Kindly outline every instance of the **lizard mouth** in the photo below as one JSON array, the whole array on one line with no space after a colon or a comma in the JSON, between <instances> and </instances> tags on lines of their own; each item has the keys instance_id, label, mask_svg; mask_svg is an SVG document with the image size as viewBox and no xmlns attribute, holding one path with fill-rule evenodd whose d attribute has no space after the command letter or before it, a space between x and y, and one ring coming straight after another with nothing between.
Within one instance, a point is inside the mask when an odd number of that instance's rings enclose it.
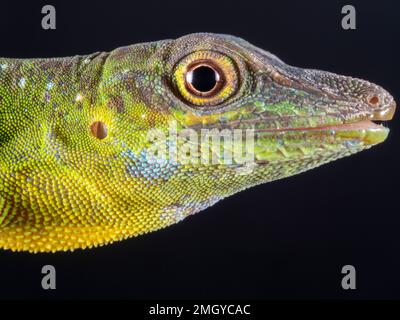
<instances>
[{"instance_id":1,"label":"lizard mouth","mask_svg":"<svg viewBox=\"0 0 400 320\"><path fill-rule=\"evenodd\" d=\"M347 140L358 140L363 141L365 145L372 145L377 144L382 142L386 139L388 135L390 130L388 128L369 119L364 119L353 122L335 125L313 128L305 130L310 132L314 131L323 135L326 134L334 135L337 138L341 138Z\"/></svg>"},{"instance_id":2,"label":"lizard mouth","mask_svg":"<svg viewBox=\"0 0 400 320\"><path fill-rule=\"evenodd\" d=\"M334 133L336 137L347 139L354 139L363 141L365 145L374 145L383 142L387 137L390 130L380 123L384 121L392 120L396 107L396 103L393 101L388 107L381 110L378 110L366 117L349 122L341 124L309 129L310 131L314 130Z\"/></svg>"},{"instance_id":3,"label":"lizard mouth","mask_svg":"<svg viewBox=\"0 0 400 320\"><path fill-rule=\"evenodd\" d=\"M268 130L257 130L257 132L279 132L299 131L308 133L314 135L333 135L338 138L358 140L362 141L367 145L377 144L383 142L387 137L390 130L380 123L384 121L392 120L396 107L396 103L392 102L387 108L375 112L366 116L349 120L343 123L313 127L307 127L287 128Z\"/></svg>"}]
</instances>

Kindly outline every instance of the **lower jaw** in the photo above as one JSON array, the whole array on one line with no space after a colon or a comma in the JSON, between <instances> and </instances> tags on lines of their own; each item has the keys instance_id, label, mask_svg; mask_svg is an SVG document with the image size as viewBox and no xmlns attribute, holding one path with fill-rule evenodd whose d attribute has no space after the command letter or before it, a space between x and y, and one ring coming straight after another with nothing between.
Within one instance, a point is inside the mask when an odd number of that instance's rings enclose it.
<instances>
[{"instance_id":1,"label":"lower jaw","mask_svg":"<svg viewBox=\"0 0 400 320\"><path fill-rule=\"evenodd\" d=\"M261 163L266 162L284 161L298 159L303 159L307 158L311 159L338 155L340 157L360 151L382 142L388 137L389 129L368 120L364 120L359 122L339 125L334 125L315 128L300 128L278 131L262 130L256 132L257 141L256 142L255 157L256 161Z\"/></svg>"},{"instance_id":2,"label":"lower jaw","mask_svg":"<svg viewBox=\"0 0 400 320\"><path fill-rule=\"evenodd\" d=\"M388 136L390 130L384 126L376 124L369 120L363 120L357 122L316 128L306 130L310 132L316 131L322 134L327 134L335 135L335 137L340 139L357 141L361 142L365 145L374 145L385 141Z\"/></svg>"},{"instance_id":3,"label":"lower jaw","mask_svg":"<svg viewBox=\"0 0 400 320\"><path fill-rule=\"evenodd\" d=\"M313 136L333 136L340 139L358 141L368 145L374 145L383 142L388 136L390 130L382 125L379 125L369 120L362 120L360 121L343 124L321 126L312 128L296 128L272 130L256 130L257 134L269 133L272 134L287 134L291 135L296 133L301 134L305 134Z\"/></svg>"}]
</instances>

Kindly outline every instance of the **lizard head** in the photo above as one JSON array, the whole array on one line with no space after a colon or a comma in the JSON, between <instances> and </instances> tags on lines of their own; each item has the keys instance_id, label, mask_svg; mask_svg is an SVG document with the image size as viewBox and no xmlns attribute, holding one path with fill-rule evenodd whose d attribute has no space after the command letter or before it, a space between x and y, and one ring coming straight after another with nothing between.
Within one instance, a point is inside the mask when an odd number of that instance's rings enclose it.
<instances>
[{"instance_id":1,"label":"lizard head","mask_svg":"<svg viewBox=\"0 0 400 320\"><path fill-rule=\"evenodd\" d=\"M256 143L254 154L257 162L266 164L278 161L296 161L300 159L322 159L329 155L338 157L364 149L384 141L389 133L389 129L373 122L392 119L396 106L392 96L382 88L367 81L323 71L298 68L287 65L275 56L254 46L239 38L223 35L198 34L184 37L177 40L171 48L168 65L174 66L170 72L170 90L176 99L170 111L181 125L186 128L213 128L235 130L254 129Z\"/></svg>"},{"instance_id":2,"label":"lizard head","mask_svg":"<svg viewBox=\"0 0 400 320\"><path fill-rule=\"evenodd\" d=\"M109 60L118 65L119 79L130 79L122 76L120 61L141 57L141 65L127 72L133 80L126 95L131 97L130 105L140 112L140 119L135 110L135 130L147 135L147 139L135 139L147 142L136 144L135 150L126 153L129 169L136 176L146 176L150 180L165 179L160 188L164 193L174 197L169 207L175 213L179 207L182 212L193 213L224 197L257 184L289 176L368 148L385 140L390 130L374 121L391 120L395 109L395 103L391 95L382 88L367 81L317 70L305 69L289 66L272 54L258 48L239 38L226 35L204 34L191 34L178 39L154 43L151 47L137 48L130 53L119 50L111 54ZM150 159L163 159L157 164L149 164ZM152 168L145 175L139 168ZM138 153L142 159L137 165Z\"/></svg>"}]
</instances>

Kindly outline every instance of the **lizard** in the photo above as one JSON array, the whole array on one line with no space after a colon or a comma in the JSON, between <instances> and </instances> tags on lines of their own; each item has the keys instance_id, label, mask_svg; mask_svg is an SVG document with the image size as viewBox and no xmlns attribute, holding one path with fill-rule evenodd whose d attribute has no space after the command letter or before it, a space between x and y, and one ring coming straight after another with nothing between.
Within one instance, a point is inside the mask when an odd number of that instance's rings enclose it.
<instances>
[{"instance_id":1,"label":"lizard","mask_svg":"<svg viewBox=\"0 0 400 320\"><path fill-rule=\"evenodd\" d=\"M393 97L381 87L365 80L318 70L294 67L286 64L276 56L234 36L208 33L196 33L174 39L132 45L105 52L61 58L42 58L24 59L0 58L0 248L16 251L41 252L69 251L96 247L164 228L208 207L229 196L256 185L294 175L369 148L384 141L390 130L377 122L392 119L396 105ZM239 131L243 136L234 136L199 158L199 149L192 137L197 134ZM188 151L197 152L197 157L184 158ZM236 157L229 157L227 150L235 150ZM245 132L249 138L247 146L243 143ZM158 133L150 138L149 132Z\"/></svg>"}]
</instances>

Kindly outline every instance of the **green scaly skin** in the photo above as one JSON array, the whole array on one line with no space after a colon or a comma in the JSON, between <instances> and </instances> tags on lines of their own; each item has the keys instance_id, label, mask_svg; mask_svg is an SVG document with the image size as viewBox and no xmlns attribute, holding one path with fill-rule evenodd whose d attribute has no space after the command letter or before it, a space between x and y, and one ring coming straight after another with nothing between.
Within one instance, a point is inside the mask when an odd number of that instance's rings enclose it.
<instances>
[{"instance_id":1,"label":"green scaly skin","mask_svg":"<svg viewBox=\"0 0 400 320\"><path fill-rule=\"evenodd\" d=\"M296 68L287 65L276 57L236 37L211 34L192 34L178 39L139 44L117 49L111 52L64 58L42 59L16 59L0 58L0 248L34 252L68 250L97 246L163 228L205 208L228 196L255 185L293 175L365 149L384 140L389 130L365 119L391 119L395 106L393 98L382 88L366 81L321 71ZM153 143L147 137L152 128L167 133L172 123L176 123L177 133L190 129L198 133L203 129L255 129L254 163L225 163L222 155L217 164L187 163L172 158L159 165L151 164L147 155ZM213 101L203 97L189 98L182 80L182 73L189 64L197 59L207 59L219 63L222 71L227 70L226 87Z\"/></svg>"}]
</instances>

